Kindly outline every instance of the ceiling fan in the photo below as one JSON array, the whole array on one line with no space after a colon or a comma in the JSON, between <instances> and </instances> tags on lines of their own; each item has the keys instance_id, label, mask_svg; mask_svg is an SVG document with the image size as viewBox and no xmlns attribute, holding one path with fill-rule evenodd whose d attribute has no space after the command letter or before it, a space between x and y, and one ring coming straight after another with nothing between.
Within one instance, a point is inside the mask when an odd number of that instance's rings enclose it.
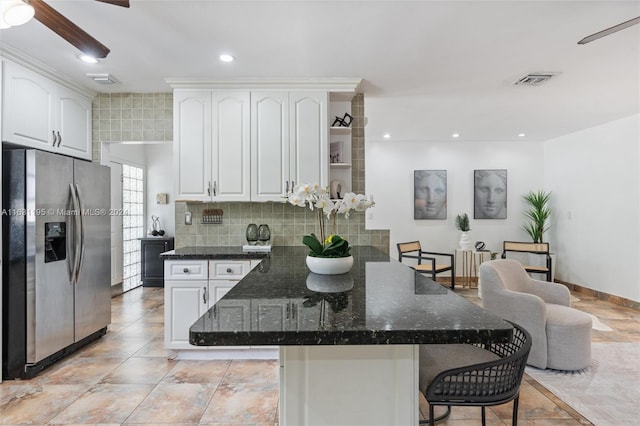
<instances>
[{"instance_id":1,"label":"ceiling fan","mask_svg":"<svg viewBox=\"0 0 640 426\"><path fill-rule=\"evenodd\" d=\"M34 18L39 21L85 54L97 58L105 58L111 50L105 46L57 11L42 0L22 0L34 8L35 12ZM105 3L127 8L130 7L129 0L95 0Z\"/></svg>"},{"instance_id":2,"label":"ceiling fan","mask_svg":"<svg viewBox=\"0 0 640 426\"><path fill-rule=\"evenodd\" d=\"M578 41L578 44L585 44L603 37L632 26L640 23L640 17L637 17L630 20L621 23L614 26L598 32L588 36Z\"/></svg>"}]
</instances>

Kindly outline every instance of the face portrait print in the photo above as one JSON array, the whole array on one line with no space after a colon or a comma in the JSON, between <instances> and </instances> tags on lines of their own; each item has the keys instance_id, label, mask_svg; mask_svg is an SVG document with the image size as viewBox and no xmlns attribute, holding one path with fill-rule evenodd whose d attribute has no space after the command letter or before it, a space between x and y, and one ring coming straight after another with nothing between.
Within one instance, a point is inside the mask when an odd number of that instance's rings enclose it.
<instances>
[{"instance_id":1,"label":"face portrait print","mask_svg":"<svg viewBox=\"0 0 640 426\"><path fill-rule=\"evenodd\" d=\"M447 186L446 177L446 170L416 170L414 173L414 219L446 219Z\"/></svg>"},{"instance_id":2,"label":"face portrait print","mask_svg":"<svg viewBox=\"0 0 640 426\"><path fill-rule=\"evenodd\" d=\"M474 219L506 219L507 215L507 170L476 170L474 173Z\"/></svg>"}]
</instances>

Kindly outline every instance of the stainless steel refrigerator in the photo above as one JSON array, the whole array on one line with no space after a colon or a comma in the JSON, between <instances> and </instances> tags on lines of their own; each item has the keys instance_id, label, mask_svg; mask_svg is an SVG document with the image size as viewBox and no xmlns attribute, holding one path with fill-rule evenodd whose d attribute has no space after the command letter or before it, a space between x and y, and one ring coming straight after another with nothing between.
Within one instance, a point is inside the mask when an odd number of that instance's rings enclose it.
<instances>
[{"instance_id":1,"label":"stainless steel refrigerator","mask_svg":"<svg viewBox=\"0 0 640 426\"><path fill-rule=\"evenodd\" d=\"M110 168L90 162L32 149L3 149L3 306L4 310L3 333L3 378L30 377L60 358L104 334L111 320L110 237Z\"/></svg>"}]
</instances>

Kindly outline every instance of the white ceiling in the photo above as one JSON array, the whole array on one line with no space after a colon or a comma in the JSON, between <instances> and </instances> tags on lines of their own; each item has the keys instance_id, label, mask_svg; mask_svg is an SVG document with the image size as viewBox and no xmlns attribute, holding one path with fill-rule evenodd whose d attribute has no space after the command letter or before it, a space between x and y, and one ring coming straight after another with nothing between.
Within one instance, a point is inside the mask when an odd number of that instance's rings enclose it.
<instances>
[{"instance_id":1,"label":"white ceiling","mask_svg":"<svg viewBox=\"0 0 640 426\"><path fill-rule=\"evenodd\" d=\"M364 79L359 91L365 92L366 137L378 141L386 131L392 134L391 140L449 140L454 132L460 133L460 141L543 141L640 112L640 24L585 45L576 45L580 38L640 15L640 1L248 1L131 0L130 10L89 0L46 0L52 6L111 49L109 56L94 66L78 61L78 51L37 21L0 32L0 46L12 47L38 60L77 83L100 92L167 92L171 90L164 78L199 78L222 79L255 78L357 77ZM533 72L556 72L561 73L541 87L522 87L511 84L520 77ZM109 73L119 81L118 85L106 86L92 82L85 73ZM225 51L238 59L232 64L221 63L217 56ZM528 134L524 139L515 136L521 132Z\"/></svg>"}]
</instances>

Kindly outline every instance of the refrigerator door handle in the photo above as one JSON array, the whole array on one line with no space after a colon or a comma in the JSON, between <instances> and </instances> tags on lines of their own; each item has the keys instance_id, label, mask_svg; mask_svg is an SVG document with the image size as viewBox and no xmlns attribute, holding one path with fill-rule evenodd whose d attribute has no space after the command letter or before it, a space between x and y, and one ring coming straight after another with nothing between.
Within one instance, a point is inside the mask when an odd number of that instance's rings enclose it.
<instances>
[{"instance_id":1,"label":"refrigerator door handle","mask_svg":"<svg viewBox=\"0 0 640 426\"><path fill-rule=\"evenodd\" d=\"M74 224L73 241L74 239L74 265L72 282L77 284L81 259L81 211L81 207L77 190L77 186L70 184L72 191L72 196L74 208L73 214Z\"/></svg>"},{"instance_id":2,"label":"refrigerator door handle","mask_svg":"<svg viewBox=\"0 0 640 426\"><path fill-rule=\"evenodd\" d=\"M75 188L78 205L77 221L79 232L79 236L77 245L77 249L79 254L77 258L76 267L76 283L79 279L79 276L83 258L84 256L84 248L85 234L82 203L81 202L81 196L79 188L77 184L75 184Z\"/></svg>"},{"instance_id":3,"label":"refrigerator door handle","mask_svg":"<svg viewBox=\"0 0 640 426\"><path fill-rule=\"evenodd\" d=\"M69 196L67 206L67 216L66 214L67 232L66 244L68 256L67 257L67 267L70 284L75 284L76 247L75 242L75 226L71 222L76 220L73 214L76 210L75 193L73 184L69 183Z\"/></svg>"}]
</instances>

